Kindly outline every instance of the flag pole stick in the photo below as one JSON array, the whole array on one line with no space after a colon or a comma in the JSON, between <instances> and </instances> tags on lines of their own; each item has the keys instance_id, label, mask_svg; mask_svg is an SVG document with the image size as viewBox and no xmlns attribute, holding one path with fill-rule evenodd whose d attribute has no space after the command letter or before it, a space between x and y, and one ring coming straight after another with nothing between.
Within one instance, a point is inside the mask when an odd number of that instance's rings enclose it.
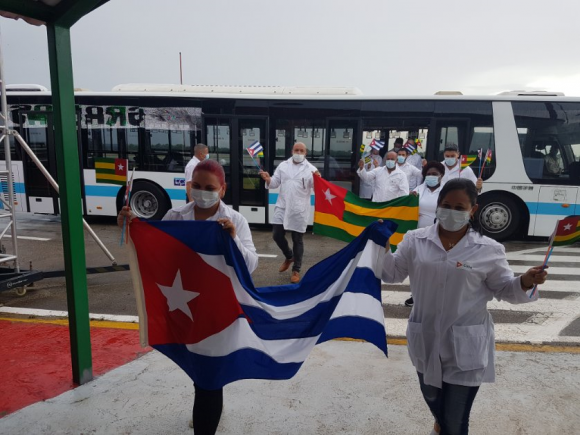
<instances>
[{"instance_id":1,"label":"flag pole stick","mask_svg":"<svg viewBox=\"0 0 580 435\"><path fill-rule=\"evenodd\" d=\"M131 190L132 190L133 180L135 169L134 167L133 169L131 177L131 178L127 184L126 183L125 202L125 206L129 205ZM122 246L124 241L125 230L127 227L127 234L128 232L127 221L127 217L125 216L123 220L123 224L121 237L120 242L120 246ZM126 241L127 243L128 241L128 236Z\"/></svg>"},{"instance_id":2,"label":"flag pole stick","mask_svg":"<svg viewBox=\"0 0 580 435\"><path fill-rule=\"evenodd\" d=\"M478 153L479 155L479 172L481 175L482 169L481 170L482 165L483 153L483 149L480 149ZM478 177L481 178L481 177L482 176Z\"/></svg>"},{"instance_id":3,"label":"flag pole stick","mask_svg":"<svg viewBox=\"0 0 580 435\"><path fill-rule=\"evenodd\" d=\"M485 167L487 161L487 157L489 150L489 148L486 152L483 164L480 169L479 177L477 178L482 178L482 174Z\"/></svg>"}]
</instances>

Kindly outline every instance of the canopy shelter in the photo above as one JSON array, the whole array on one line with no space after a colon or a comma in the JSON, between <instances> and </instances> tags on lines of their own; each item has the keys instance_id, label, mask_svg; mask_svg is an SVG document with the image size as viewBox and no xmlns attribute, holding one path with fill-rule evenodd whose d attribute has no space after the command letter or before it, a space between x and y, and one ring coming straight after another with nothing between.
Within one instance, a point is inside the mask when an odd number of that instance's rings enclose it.
<instances>
[{"instance_id":1,"label":"canopy shelter","mask_svg":"<svg viewBox=\"0 0 580 435\"><path fill-rule=\"evenodd\" d=\"M57 171L60 188L60 198L63 242L64 252L73 380L76 384L83 384L93 379L90 336L87 284L81 197L79 154L75 116L74 88L71 51L70 28L81 18L109 0L0 0L0 15L8 18L21 19L33 25L45 25L47 29L51 82Z\"/></svg>"}]
</instances>

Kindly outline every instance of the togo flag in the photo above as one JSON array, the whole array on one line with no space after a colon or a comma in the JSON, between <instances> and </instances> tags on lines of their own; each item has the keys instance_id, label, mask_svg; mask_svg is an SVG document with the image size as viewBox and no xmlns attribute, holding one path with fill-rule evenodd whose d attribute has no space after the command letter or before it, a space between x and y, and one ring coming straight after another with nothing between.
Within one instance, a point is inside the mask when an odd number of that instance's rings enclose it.
<instances>
[{"instance_id":1,"label":"togo flag","mask_svg":"<svg viewBox=\"0 0 580 435\"><path fill-rule=\"evenodd\" d=\"M313 233L323 235L349 242L362 233L367 226L379 219L389 220L396 224L396 230L390 240L391 246L394 251L406 232L417 228L418 220L419 198L414 195L404 196L388 202L374 202L364 199L345 189L327 181L320 177L314 177L315 207Z\"/></svg>"},{"instance_id":2,"label":"togo flag","mask_svg":"<svg viewBox=\"0 0 580 435\"><path fill-rule=\"evenodd\" d=\"M127 170L128 162L126 159L112 158L95 158L95 174L97 183L104 183L111 184L126 185L127 181Z\"/></svg>"},{"instance_id":3,"label":"togo flag","mask_svg":"<svg viewBox=\"0 0 580 435\"><path fill-rule=\"evenodd\" d=\"M178 364L199 387L206 389L218 389L229 383L243 379L289 379L297 372L315 345L335 338L346 337L365 340L375 345L386 355L387 351L381 295L380 271L385 253L385 245L392 233L395 224L388 222L371 226L342 250L312 267L298 284L255 288L242 256L234 241L215 221L134 221L131 225L131 271L138 307L141 343L152 346Z\"/></svg>"}]
</instances>

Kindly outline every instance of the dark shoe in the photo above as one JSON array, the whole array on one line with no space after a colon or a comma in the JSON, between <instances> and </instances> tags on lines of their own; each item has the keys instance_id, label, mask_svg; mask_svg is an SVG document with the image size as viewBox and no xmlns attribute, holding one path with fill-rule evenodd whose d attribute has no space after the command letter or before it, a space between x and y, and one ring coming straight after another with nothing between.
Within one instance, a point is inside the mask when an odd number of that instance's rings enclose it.
<instances>
[{"instance_id":1,"label":"dark shoe","mask_svg":"<svg viewBox=\"0 0 580 435\"><path fill-rule=\"evenodd\" d=\"M409 307L413 307L414 302L412 297L408 299L404 302L405 306Z\"/></svg>"},{"instance_id":2,"label":"dark shoe","mask_svg":"<svg viewBox=\"0 0 580 435\"><path fill-rule=\"evenodd\" d=\"M293 283L294 284L299 282L300 280L300 275L298 271L293 271L292 274L291 279L291 283Z\"/></svg>"},{"instance_id":3,"label":"dark shoe","mask_svg":"<svg viewBox=\"0 0 580 435\"><path fill-rule=\"evenodd\" d=\"M289 259L286 259L282 264L279 269L279 273L284 272L289 269L289 268L294 261L293 257Z\"/></svg>"}]
</instances>

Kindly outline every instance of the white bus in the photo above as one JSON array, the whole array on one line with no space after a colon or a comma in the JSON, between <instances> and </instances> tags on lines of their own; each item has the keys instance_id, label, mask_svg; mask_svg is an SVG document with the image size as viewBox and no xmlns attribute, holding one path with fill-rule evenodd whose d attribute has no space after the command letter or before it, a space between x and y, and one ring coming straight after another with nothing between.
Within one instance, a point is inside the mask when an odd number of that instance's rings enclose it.
<instances>
[{"instance_id":1,"label":"white bus","mask_svg":"<svg viewBox=\"0 0 580 435\"><path fill-rule=\"evenodd\" d=\"M251 224L268 224L277 196L277 192L267 190L245 148L258 139L265 146L261 166L272 173L279 163L289 157L294 142L304 142L308 148L308 157L326 179L358 193L359 181L356 172L361 144L375 138L392 143L398 137L412 137L421 140L420 153L428 160L441 161L445 145L455 143L463 154L475 154L479 148L492 149L493 159L483 172L484 186L480 199L480 219L485 233L499 240L518 235L549 236L559 218L580 213L580 98L569 98L557 94L516 92L495 96L438 95L426 97L365 97L355 88L222 87L170 85L120 85L111 92L76 92L77 124L82 172L83 211L87 215L116 215L124 192L122 187L95 183L94 158L99 157L127 158L136 178L131 206L140 217L158 219L171 207L185 203L184 168L196 143L209 145L210 155L225 167L228 186L226 202L245 215ZM52 128L51 93L32 87L19 87L7 92L10 127L18 130L52 174L56 175ZM58 213L58 198L37 168L18 147L13 147L14 183L19 210L40 213ZM546 160L551 153L558 165L547 170ZM2 180L2 191L6 193L6 180ZM472 164L477 173L477 160Z\"/></svg>"}]
</instances>

